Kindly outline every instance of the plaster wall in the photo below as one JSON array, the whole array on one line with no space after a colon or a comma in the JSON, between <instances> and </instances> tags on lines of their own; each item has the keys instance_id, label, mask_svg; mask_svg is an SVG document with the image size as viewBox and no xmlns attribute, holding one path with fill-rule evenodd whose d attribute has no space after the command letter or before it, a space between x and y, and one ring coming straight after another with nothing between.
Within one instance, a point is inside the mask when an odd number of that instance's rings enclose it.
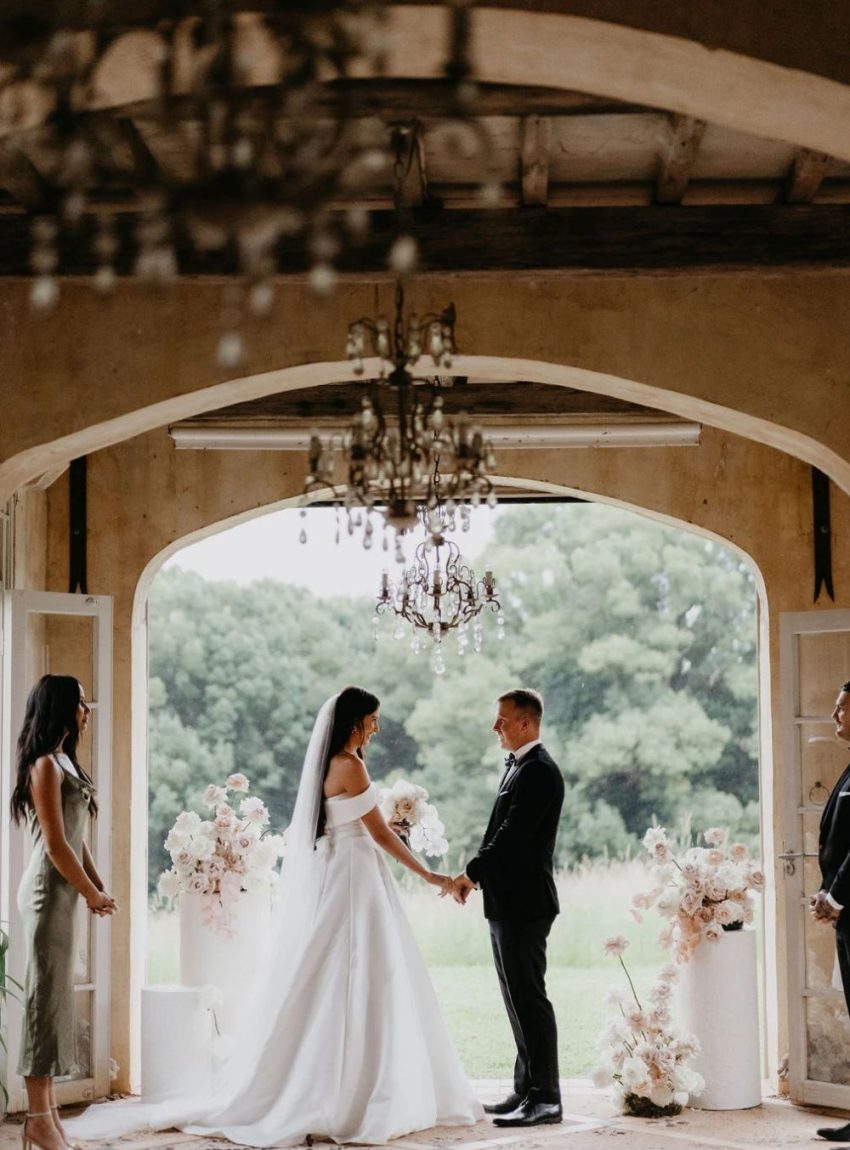
<instances>
[{"instance_id":1,"label":"plaster wall","mask_svg":"<svg viewBox=\"0 0 850 1150\"><path fill-rule=\"evenodd\" d=\"M130 932L144 926L145 900L146 747L145 726L145 593L164 556L193 534L197 537L294 499L304 478L300 453L177 452L163 428L93 455L89 461L89 592L115 597L114 857L113 890L125 911L113 924L112 1053L122 1067L120 1087L128 1088L135 1059L132 1036L142 974L140 947ZM811 609L812 551L810 468L781 452L707 428L699 448L573 450L499 453L503 477L544 492L575 492L642 509L653 516L726 539L754 560L762 589L761 638L769 657L764 674L762 776L766 858L772 855L773 832L783 820L778 728L778 614ZM781 874L769 867L768 953L777 954L776 985L767 985L778 1004L778 1032L768 1035L772 1066L787 1049ZM66 586L68 533L65 479L50 488L46 548L48 589L62 589ZM833 537L837 606L850 606L850 587L841 577L850 562L850 502L844 494L833 492Z\"/></svg>"},{"instance_id":2,"label":"plaster wall","mask_svg":"<svg viewBox=\"0 0 850 1150\"><path fill-rule=\"evenodd\" d=\"M850 360L850 270L801 272L650 275L518 275L498 278L470 274L420 277L409 301L420 313L454 300L459 314L458 341L462 353L455 361L453 373L477 378L537 380L611 395L654 406L766 443L817 465L850 492L850 451L846 439L848 364ZM152 295L136 283L121 283L113 299L102 301L87 285L66 285L61 306L52 315L32 317L24 283L0 283L0 327L9 337L0 343L0 502L33 477L72 459L199 412L282 390L351 378L347 364L338 362L351 316L392 312L392 284L353 279L341 284L331 300L316 301L296 279L279 283L274 314L268 320L246 319L247 360L236 380L215 364L222 288L212 282L180 283L164 295Z\"/></svg>"}]
</instances>

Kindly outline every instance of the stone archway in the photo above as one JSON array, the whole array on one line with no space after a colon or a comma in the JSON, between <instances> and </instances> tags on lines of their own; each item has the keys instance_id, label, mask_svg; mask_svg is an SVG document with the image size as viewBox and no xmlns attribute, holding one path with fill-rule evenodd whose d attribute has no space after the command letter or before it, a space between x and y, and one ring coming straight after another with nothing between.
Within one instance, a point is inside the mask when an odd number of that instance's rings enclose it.
<instances>
[{"instance_id":1,"label":"stone archway","mask_svg":"<svg viewBox=\"0 0 850 1150\"><path fill-rule=\"evenodd\" d=\"M136 584L133 606L132 641L132 688L134 785L138 794L131 805L131 837L137 842L147 842L147 782L138 766L147 762L148 680L147 650L148 646L147 601L153 583L166 561L190 544L284 509L296 509L297 498L272 503L204 526L168 544L147 563ZM736 553L752 571L758 599L759 676L762 700L769 700L770 658L768 599L763 573L748 552L734 541L713 530L700 527L669 514L637 505L625 498L602 492L594 495L586 490L540 480L527 480L523 483L531 497L560 499L573 496L623 509L683 532L711 540ZM769 1076L773 1081L777 1072L780 1027L776 937L777 925L768 876L763 943L765 1048ZM773 783L772 735L769 703L763 702L759 709L759 792L763 805L762 840L765 859L773 855L773 828L770 814ZM139 980L143 979L147 914L147 871L140 863L136 881L140 896L131 903L129 947ZM137 1006L139 981L133 1006L130 1036L132 1062L137 1062L140 1039L140 1018Z\"/></svg>"}]
</instances>

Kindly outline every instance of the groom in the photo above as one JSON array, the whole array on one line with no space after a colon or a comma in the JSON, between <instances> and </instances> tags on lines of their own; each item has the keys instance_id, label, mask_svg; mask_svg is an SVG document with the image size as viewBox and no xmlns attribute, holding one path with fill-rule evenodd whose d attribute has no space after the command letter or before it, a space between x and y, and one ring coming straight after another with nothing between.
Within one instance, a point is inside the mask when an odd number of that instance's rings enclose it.
<instances>
[{"instance_id":1,"label":"groom","mask_svg":"<svg viewBox=\"0 0 850 1150\"><path fill-rule=\"evenodd\" d=\"M544 706L540 694L530 689L514 689L499 697L493 729L507 754L506 769L479 852L454 881L454 898L465 903L471 890L481 886L498 978L517 1048L513 1093L501 1103L484 1106L499 1126L529 1126L561 1122L556 1019L545 988L547 938L559 907L553 872L553 854L565 787L560 770L539 739Z\"/></svg>"}]
</instances>

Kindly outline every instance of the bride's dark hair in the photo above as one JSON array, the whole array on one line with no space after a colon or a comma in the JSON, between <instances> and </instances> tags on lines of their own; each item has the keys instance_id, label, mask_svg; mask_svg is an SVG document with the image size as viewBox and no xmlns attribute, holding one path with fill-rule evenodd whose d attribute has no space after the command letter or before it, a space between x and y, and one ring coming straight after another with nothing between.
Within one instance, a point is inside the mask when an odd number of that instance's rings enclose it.
<instances>
[{"instance_id":1,"label":"bride's dark hair","mask_svg":"<svg viewBox=\"0 0 850 1150\"><path fill-rule=\"evenodd\" d=\"M323 768L322 783L326 780L330 762L334 756L340 753L356 728L361 725L367 716L375 713L380 705L380 700L373 693L356 686L347 686L338 695L334 710L334 715L328 749ZM324 834L326 821L323 801L319 803L316 838L320 838ZM359 747L356 753L362 758Z\"/></svg>"}]
</instances>

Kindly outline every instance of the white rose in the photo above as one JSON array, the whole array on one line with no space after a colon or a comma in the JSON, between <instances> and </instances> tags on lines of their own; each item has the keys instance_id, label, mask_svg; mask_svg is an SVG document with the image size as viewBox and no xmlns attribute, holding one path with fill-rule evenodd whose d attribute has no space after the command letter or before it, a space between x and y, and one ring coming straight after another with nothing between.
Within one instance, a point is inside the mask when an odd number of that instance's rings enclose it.
<instances>
[{"instance_id":1,"label":"white rose","mask_svg":"<svg viewBox=\"0 0 850 1150\"><path fill-rule=\"evenodd\" d=\"M188 811L180 813L175 821L173 829L178 832L189 835L194 833L199 826L201 822L200 816L194 811Z\"/></svg>"},{"instance_id":2,"label":"white rose","mask_svg":"<svg viewBox=\"0 0 850 1150\"><path fill-rule=\"evenodd\" d=\"M710 828L704 832L704 840L711 846L718 847L723 845L726 841L728 836L728 831L721 828Z\"/></svg>"},{"instance_id":3,"label":"white rose","mask_svg":"<svg viewBox=\"0 0 850 1150\"><path fill-rule=\"evenodd\" d=\"M250 822L259 825L266 825L269 821L269 815L264 803L258 797L250 797L243 800L240 805L240 814Z\"/></svg>"},{"instance_id":4,"label":"white rose","mask_svg":"<svg viewBox=\"0 0 850 1150\"><path fill-rule=\"evenodd\" d=\"M202 801L206 806L211 808L216 807L226 801L227 794L224 788L214 784L209 784L203 794Z\"/></svg>"},{"instance_id":5,"label":"white rose","mask_svg":"<svg viewBox=\"0 0 850 1150\"><path fill-rule=\"evenodd\" d=\"M650 1081L647 1067L640 1058L630 1057L625 1060L621 1073L623 1086L628 1092L643 1095L650 1089Z\"/></svg>"},{"instance_id":6,"label":"white rose","mask_svg":"<svg viewBox=\"0 0 850 1150\"><path fill-rule=\"evenodd\" d=\"M174 864L178 871L184 872L190 870L194 867L196 861L195 857L187 847L182 848L173 858Z\"/></svg>"},{"instance_id":7,"label":"white rose","mask_svg":"<svg viewBox=\"0 0 850 1150\"><path fill-rule=\"evenodd\" d=\"M189 884L189 890L193 893L200 894L204 894L208 893L210 884L206 875L201 873L197 873L191 877Z\"/></svg>"},{"instance_id":8,"label":"white rose","mask_svg":"<svg viewBox=\"0 0 850 1150\"><path fill-rule=\"evenodd\" d=\"M238 773L234 773L227 778L224 785L227 789L239 792L247 792L250 788L249 780L244 774Z\"/></svg>"},{"instance_id":9,"label":"white rose","mask_svg":"<svg viewBox=\"0 0 850 1150\"><path fill-rule=\"evenodd\" d=\"M215 849L215 844L206 834L197 834L190 842L187 847L188 852L197 860L202 861L211 858Z\"/></svg>"},{"instance_id":10,"label":"white rose","mask_svg":"<svg viewBox=\"0 0 850 1150\"><path fill-rule=\"evenodd\" d=\"M180 877L175 870L170 870L162 873L158 881L158 891L160 895L166 898L172 899L177 896L180 890Z\"/></svg>"},{"instance_id":11,"label":"white rose","mask_svg":"<svg viewBox=\"0 0 850 1150\"><path fill-rule=\"evenodd\" d=\"M172 854L176 853L184 847L188 841L189 835L172 828L166 837L164 844L165 850Z\"/></svg>"}]
</instances>

